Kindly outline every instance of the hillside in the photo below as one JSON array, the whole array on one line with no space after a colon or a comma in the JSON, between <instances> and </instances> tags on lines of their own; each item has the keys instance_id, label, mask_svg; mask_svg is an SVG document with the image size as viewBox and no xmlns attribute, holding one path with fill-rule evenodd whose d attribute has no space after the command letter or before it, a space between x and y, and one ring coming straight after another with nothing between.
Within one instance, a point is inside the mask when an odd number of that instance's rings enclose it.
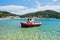
<instances>
[{"instance_id":1,"label":"hillside","mask_svg":"<svg viewBox=\"0 0 60 40\"><path fill-rule=\"evenodd\" d=\"M10 13L11 12L1 11L0 12L0 18L10 16L18 16L18 15Z\"/></svg>"},{"instance_id":2,"label":"hillside","mask_svg":"<svg viewBox=\"0 0 60 40\"><path fill-rule=\"evenodd\" d=\"M43 11L40 11L32 13L25 14L23 15L19 15L13 14L9 12L4 11L0 11L0 18L4 17L13 16L19 16L24 18L25 17L37 17L41 16L43 18L60 18L60 13L52 10L47 10Z\"/></svg>"},{"instance_id":3,"label":"hillside","mask_svg":"<svg viewBox=\"0 0 60 40\"><path fill-rule=\"evenodd\" d=\"M32 13L30 13L20 16L23 17L36 17L41 16L43 18L60 18L60 13L57 12L52 10L46 10L44 11L40 11Z\"/></svg>"}]
</instances>

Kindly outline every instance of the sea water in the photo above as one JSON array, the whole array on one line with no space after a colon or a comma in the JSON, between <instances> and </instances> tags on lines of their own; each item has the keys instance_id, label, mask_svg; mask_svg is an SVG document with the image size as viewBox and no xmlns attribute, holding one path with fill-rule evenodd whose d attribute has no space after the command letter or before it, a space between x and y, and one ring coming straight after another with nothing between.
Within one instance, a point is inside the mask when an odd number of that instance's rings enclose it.
<instances>
[{"instance_id":1,"label":"sea water","mask_svg":"<svg viewBox=\"0 0 60 40\"><path fill-rule=\"evenodd\" d=\"M41 26L32 27L26 28L22 28L20 22L27 22L27 20L25 19L12 19L4 20L0 20L0 40L60 40L60 19L50 18L42 18L39 20L43 23L42 24ZM34 20L37 21L37 19Z\"/></svg>"}]
</instances>

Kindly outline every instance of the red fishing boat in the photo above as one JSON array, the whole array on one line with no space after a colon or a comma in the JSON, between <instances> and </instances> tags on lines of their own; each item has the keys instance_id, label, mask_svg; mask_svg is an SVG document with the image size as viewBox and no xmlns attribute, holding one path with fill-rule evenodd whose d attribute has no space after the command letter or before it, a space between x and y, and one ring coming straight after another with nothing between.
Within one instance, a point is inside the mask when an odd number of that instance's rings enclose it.
<instances>
[{"instance_id":1,"label":"red fishing boat","mask_svg":"<svg viewBox=\"0 0 60 40\"><path fill-rule=\"evenodd\" d=\"M39 23L30 24L22 22L21 23L21 27L28 27L39 26L42 24L41 22Z\"/></svg>"}]
</instances>

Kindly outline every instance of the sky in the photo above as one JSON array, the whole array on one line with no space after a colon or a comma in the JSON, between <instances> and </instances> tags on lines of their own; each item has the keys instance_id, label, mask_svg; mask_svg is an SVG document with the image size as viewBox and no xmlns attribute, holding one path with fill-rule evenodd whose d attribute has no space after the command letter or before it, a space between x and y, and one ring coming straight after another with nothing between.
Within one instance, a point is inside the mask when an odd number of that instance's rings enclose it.
<instances>
[{"instance_id":1,"label":"sky","mask_svg":"<svg viewBox=\"0 0 60 40\"><path fill-rule=\"evenodd\" d=\"M40 11L49 10L53 10L59 12L60 12L60 0L0 0L0 11L7 11L15 14L22 15L28 13Z\"/></svg>"}]
</instances>

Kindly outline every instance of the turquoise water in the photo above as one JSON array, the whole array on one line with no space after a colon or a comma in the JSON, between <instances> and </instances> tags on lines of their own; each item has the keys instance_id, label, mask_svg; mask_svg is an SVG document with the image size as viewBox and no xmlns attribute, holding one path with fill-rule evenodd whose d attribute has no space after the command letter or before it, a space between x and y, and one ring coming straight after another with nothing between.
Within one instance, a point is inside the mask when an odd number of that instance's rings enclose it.
<instances>
[{"instance_id":1,"label":"turquoise water","mask_svg":"<svg viewBox=\"0 0 60 40\"><path fill-rule=\"evenodd\" d=\"M60 19L53 19L55 18L49 19L50 18L42 19L42 17L40 21L42 22L42 25L37 27L23 28L21 28L20 22L26 22L28 20L24 19L12 19L4 20L0 20L0 40L60 40ZM36 20L35 19L35 21L36 21Z\"/></svg>"}]
</instances>

